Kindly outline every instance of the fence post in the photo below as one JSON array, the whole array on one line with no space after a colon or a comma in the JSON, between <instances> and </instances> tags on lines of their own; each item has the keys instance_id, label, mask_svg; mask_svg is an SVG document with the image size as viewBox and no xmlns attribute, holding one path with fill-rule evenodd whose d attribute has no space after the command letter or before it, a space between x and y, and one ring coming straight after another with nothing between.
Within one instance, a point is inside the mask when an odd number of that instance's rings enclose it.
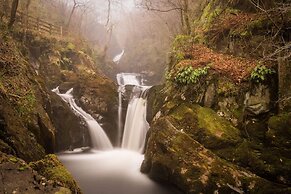
<instances>
[{"instance_id":1,"label":"fence post","mask_svg":"<svg viewBox=\"0 0 291 194\"><path fill-rule=\"evenodd\" d=\"M39 20L41 19L37 18L37 27L36 25L37 29L35 30L40 31L40 25L39 27L40 23Z\"/></svg>"},{"instance_id":2,"label":"fence post","mask_svg":"<svg viewBox=\"0 0 291 194\"><path fill-rule=\"evenodd\" d=\"M61 25L60 27L61 39L63 35L63 27Z\"/></svg>"},{"instance_id":3,"label":"fence post","mask_svg":"<svg viewBox=\"0 0 291 194\"><path fill-rule=\"evenodd\" d=\"M52 24L49 24L50 28L49 29L50 36L52 33Z\"/></svg>"}]
</instances>

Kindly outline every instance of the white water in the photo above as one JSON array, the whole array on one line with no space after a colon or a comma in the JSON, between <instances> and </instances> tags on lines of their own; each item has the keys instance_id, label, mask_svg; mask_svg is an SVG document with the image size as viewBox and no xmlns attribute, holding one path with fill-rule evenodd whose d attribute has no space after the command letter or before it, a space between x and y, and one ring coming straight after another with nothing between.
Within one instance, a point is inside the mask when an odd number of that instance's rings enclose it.
<instances>
[{"instance_id":1,"label":"white water","mask_svg":"<svg viewBox=\"0 0 291 194\"><path fill-rule=\"evenodd\" d=\"M125 90L125 85L135 85L128 107L122 144L122 150L114 149L105 151L87 150L83 150L81 149L63 153L58 155L59 158L72 174L77 181L81 189L84 194L180 194L182 193L169 186L166 187L153 181L140 172L140 167L145 155L141 154L144 147L146 133L149 127L146 121L146 105L147 105L145 97L146 91L149 87L144 86L140 86L142 81L138 80L138 74L123 74L116 77L119 84L119 107L118 111L119 115L119 121L121 124L122 100L122 95ZM71 105L72 109L75 111L85 119L89 126L92 120L90 115L86 113L79 107L75 104L70 90L65 94L60 94L57 87L54 91ZM97 142L107 139L106 141L109 141L106 135L104 136L102 128L98 125L101 129L103 133L97 133L96 136L92 136L92 141ZM121 140L121 126L120 128L119 135ZM112 148L111 143L108 148Z\"/></svg>"},{"instance_id":2,"label":"white water","mask_svg":"<svg viewBox=\"0 0 291 194\"><path fill-rule=\"evenodd\" d=\"M119 73L118 75L117 73L116 79L117 77L117 81L119 86L124 85L122 86L129 85L133 85L138 86L136 85L141 85L141 81L142 82L140 74L132 73Z\"/></svg>"},{"instance_id":3,"label":"white water","mask_svg":"<svg viewBox=\"0 0 291 194\"><path fill-rule=\"evenodd\" d=\"M101 150L105 150L112 149L113 147L109 139L106 134L98 123L91 115L87 113L80 107L76 104L74 99L72 95L73 87L64 94L61 94L58 88L58 87L54 89L52 91L54 92L61 97L64 101L68 103L76 115L80 116L84 119L88 126L90 135L91 137L91 141L93 148Z\"/></svg>"},{"instance_id":4,"label":"white water","mask_svg":"<svg viewBox=\"0 0 291 194\"><path fill-rule=\"evenodd\" d=\"M145 94L149 87L147 86L134 86L133 91L131 99L128 105L126 118L122 142L122 148L123 148L136 151L141 153L143 151L145 142L146 134L149 127L149 125L146 119L147 100L144 98Z\"/></svg>"},{"instance_id":5,"label":"white water","mask_svg":"<svg viewBox=\"0 0 291 194\"><path fill-rule=\"evenodd\" d=\"M144 157L139 153L127 150L111 150L104 152L97 152L91 151L80 153L64 153L58 156L59 158L72 174L80 186L83 193L86 194L182 194L175 189L163 186L151 180L145 175L141 173L139 169Z\"/></svg>"},{"instance_id":6,"label":"white water","mask_svg":"<svg viewBox=\"0 0 291 194\"><path fill-rule=\"evenodd\" d=\"M132 91L131 99L128 104L125 123L121 147L125 149L134 150L132 151L142 152L144 148L146 133L149 127L149 126L146 120L146 115L147 101L145 98L146 91L150 87L146 86L142 86L142 79L140 74L130 73L121 73L116 76L119 87L119 97L118 120L118 139L121 140L122 126L122 96L125 91L125 85L131 85L135 86Z\"/></svg>"},{"instance_id":7,"label":"white water","mask_svg":"<svg viewBox=\"0 0 291 194\"><path fill-rule=\"evenodd\" d=\"M118 112L118 125L117 140L117 145L120 146L121 142L120 144L122 133L122 96L125 91L125 87L124 85L120 85L118 88L119 99Z\"/></svg>"},{"instance_id":8,"label":"white water","mask_svg":"<svg viewBox=\"0 0 291 194\"><path fill-rule=\"evenodd\" d=\"M118 125L117 140L117 144L119 147L121 143L120 143L122 136L123 127L122 118L122 97L125 91L125 86L128 85L133 85L138 86L136 85L141 85L141 81L142 82L140 74L132 73L120 73L116 75L117 82L119 86L118 90L119 96L118 116Z\"/></svg>"},{"instance_id":9,"label":"white water","mask_svg":"<svg viewBox=\"0 0 291 194\"><path fill-rule=\"evenodd\" d=\"M118 64L124 54L125 51L123 49L122 52L114 57L113 59L113 63L114 62Z\"/></svg>"}]
</instances>

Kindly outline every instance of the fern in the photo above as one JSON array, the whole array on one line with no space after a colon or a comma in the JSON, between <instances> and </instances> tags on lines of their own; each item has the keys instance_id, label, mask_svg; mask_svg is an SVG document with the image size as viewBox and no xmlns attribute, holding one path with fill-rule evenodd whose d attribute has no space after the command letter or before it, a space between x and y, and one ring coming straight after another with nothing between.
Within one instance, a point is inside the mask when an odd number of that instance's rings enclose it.
<instances>
[{"instance_id":1,"label":"fern","mask_svg":"<svg viewBox=\"0 0 291 194\"><path fill-rule=\"evenodd\" d=\"M174 81L179 84L186 84L184 85L191 84L196 84L202 76L207 75L208 71L208 69L211 67L207 66L202 68L197 68L195 69L191 66L187 66L189 67L182 68L177 74L174 78Z\"/></svg>"}]
</instances>

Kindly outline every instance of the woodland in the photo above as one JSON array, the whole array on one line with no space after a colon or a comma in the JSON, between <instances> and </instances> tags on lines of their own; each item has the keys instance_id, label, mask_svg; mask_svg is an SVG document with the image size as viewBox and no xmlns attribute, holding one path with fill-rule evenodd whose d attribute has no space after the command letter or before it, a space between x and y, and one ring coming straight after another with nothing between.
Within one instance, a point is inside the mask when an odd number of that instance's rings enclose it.
<instances>
[{"instance_id":1,"label":"woodland","mask_svg":"<svg viewBox=\"0 0 291 194\"><path fill-rule=\"evenodd\" d=\"M291 0L0 0L0 193L7 194L71 194L218 194L245 194L291 194Z\"/></svg>"}]
</instances>

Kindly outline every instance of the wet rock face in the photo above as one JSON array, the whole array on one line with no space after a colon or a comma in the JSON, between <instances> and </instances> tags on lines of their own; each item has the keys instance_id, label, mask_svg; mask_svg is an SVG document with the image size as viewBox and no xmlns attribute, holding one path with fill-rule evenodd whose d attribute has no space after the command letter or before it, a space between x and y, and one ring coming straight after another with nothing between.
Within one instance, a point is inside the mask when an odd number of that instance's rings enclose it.
<instances>
[{"instance_id":1,"label":"wet rock face","mask_svg":"<svg viewBox=\"0 0 291 194\"><path fill-rule=\"evenodd\" d=\"M70 150L75 148L82 147L90 146L90 139L89 132L86 125L82 119L74 114L69 106L60 98L54 93L50 93L50 108L49 115L56 129L56 141L55 150L57 151Z\"/></svg>"},{"instance_id":2,"label":"wet rock face","mask_svg":"<svg viewBox=\"0 0 291 194\"><path fill-rule=\"evenodd\" d=\"M48 180L48 179L42 176L35 171L24 161L11 155L3 154L5 153L0 152L0 189L1 193L18 193L41 194L46 194L65 193L69 194L72 193L71 190L61 185L57 182L52 180Z\"/></svg>"},{"instance_id":3,"label":"wet rock face","mask_svg":"<svg viewBox=\"0 0 291 194\"><path fill-rule=\"evenodd\" d=\"M258 115L269 112L270 110L270 104L271 100L270 93L270 89L269 87L265 85L259 84L260 85L256 85L254 89L250 92L247 92L245 98L245 107L246 111L253 115Z\"/></svg>"},{"instance_id":4,"label":"wet rock face","mask_svg":"<svg viewBox=\"0 0 291 194\"><path fill-rule=\"evenodd\" d=\"M49 56L40 58L40 73L44 78L47 86L51 89L59 86L61 92L65 92L71 88L74 88L73 93L76 103L97 120L102 126L112 141L114 141L117 127L117 111L118 105L117 96L117 86L96 68L95 62L87 55L76 50L65 50L64 52L58 53L51 52L47 54ZM64 60L68 62L65 63L59 62Z\"/></svg>"},{"instance_id":5,"label":"wet rock face","mask_svg":"<svg viewBox=\"0 0 291 194\"><path fill-rule=\"evenodd\" d=\"M74 88L73 93L74 98L76 99L76 103L81 107L95 119L102 127L108 135L112 142L116 141L115 140L115 136L117 132L117 109L118 107L117 102L117 86L113 84L114 83L106 78L99 77L95 75L91 78L80 78L76 81L72 80L68 80L65 82L60 84L60 88L61 92L66 92L69 88Z\"/></svg>"},{"instance_id":6,"label":"wet rock face","mask_svg":"<svg viewBox=\"0 0 291 194\"><path fill-rule=\"evenodd\" d=\"M219 158L209 150L193 139L186 133L182 132L174 126L175 120L171 117L166 116L159 119L154 123L149 132L149 137L145 155L145 159L142 165L141 171L148 174L152 178L159 181L163 181L171 183L177 186L186 193L236 193L274 193L287 191L287 189L278 187L272 183L260 178L253 174Z\"/></svg>"}]
</instances>

